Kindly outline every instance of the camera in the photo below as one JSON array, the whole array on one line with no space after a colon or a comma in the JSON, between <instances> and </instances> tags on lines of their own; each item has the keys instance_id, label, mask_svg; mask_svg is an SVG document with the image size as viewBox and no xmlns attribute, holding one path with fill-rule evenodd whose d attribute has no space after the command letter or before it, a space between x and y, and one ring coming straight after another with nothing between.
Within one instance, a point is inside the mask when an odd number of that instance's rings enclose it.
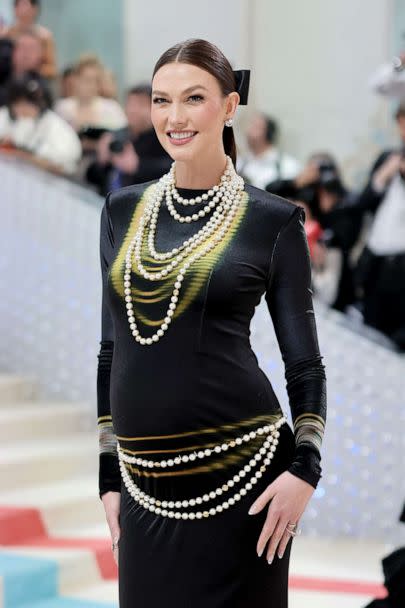
<instances>
[{"instance_id":1,"label":"camera","mask_svg":"<svg viewBox=\"0 0 405 608\"><path fill-rule=\"evenodd\" d=\"M322 187L329 192L335 194L341 194L344 189L338 172L336 167L333 163L329 162L322 162L318 165L319 173L319 177L318 186Z\"/></svg>"},{"instance_id":2,"label":"camera","mask_svg":"<svg viewBox=\"0 0 405 608\"><path fill-rule=\"evenodd\" d=\"M114 136L113 140L109 143L109 149L112 154L118 154L122 153L127 143L130 143L131 141L128 129L124 128L114 132Z\"/></svg>"}]
</instances>

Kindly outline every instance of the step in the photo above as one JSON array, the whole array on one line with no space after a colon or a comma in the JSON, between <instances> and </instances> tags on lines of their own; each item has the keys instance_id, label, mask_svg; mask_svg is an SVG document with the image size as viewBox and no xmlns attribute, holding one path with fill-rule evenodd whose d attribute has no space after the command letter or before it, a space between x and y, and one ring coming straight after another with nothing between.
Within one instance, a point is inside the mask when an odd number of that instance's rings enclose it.
<instances>
[{"instance_id":1,"label":"step","mask_svg":"<svg viewBox=\"0 0 405 608\"><path fill-rule=\"evenodd\" d=\"M0 409L0 444L23 440L59 436L77 431L85 430L89 417L89 408L86 403L78 404L73 404L61 402L17 402L13 403L4 403Z\"/></svg>"},{"instance_id":2,"label":"step","mask_svg":"<svg viewBox=\"0 0 405 608\"><path fill-rule=\"evenodd\" d=\"M30 597L33 602L54 597L57 593L58 589L58 566L55 561L44 558L35 558L31 556L19 555L13 552L0 550L0 579L2 580L3 592L2 596L4 608L13 608L19 606L27 600L27 590L29 589Z\"/></svg>"},{"instance_id":3,"label":"step","mask_svg":"<svg viewBox=\"0 0 405 608\"><path fill-rule=\"evenodd\" d=\"M69 597L57 597L59 598L51 599L22 605L18 608L118 608L118 603L107 603L100 601L94 601L83 599L77 599Z\"/></svg>"},{"instance_id":4,"label":"step","mask_svg":"<svg viewBox=\"0 0 405 608\"><path fill-rule=\"evenodd\" d=\"M343 537L338 538L334 537L329 538L307 537L295 537L291 553L290 575L299 577L306 576L310 573L316 573L316 576L328 578L332 576L337 579L350 579L354 581L371 581L375 583L381 583L383 579L381 565L381 559L393 550L393 546L388 543Z\"/></svg>"},{"instance_id":5,"label":"step","mask_svg":"<svg viewBox=\"0 0 405 608\"><path fill-rule=\"evenodd\" d=\"M111 581L101 582L95 585L83 587L75 591L71 591L69 594L69 598L73 598L85 600L89 600L101 602L109 602L109 604L114 606L114 608L118 608L119 596L118 581Z\"/></svg>"},{"instance_id":6,"label":"step","mask_svg":"<svg viewBox=\"0 0 405 608\"><path fill-rule=\"evenodd\" d=\"M98 462L98 439L97 431L69 434L63 437L51 439L42 439L19 441L9 445L0 447L0 487L11 490L26 486L31 486L35 483L42 484L88 474L97 474Z\"/></svg>"},{"instance_id":7,"label":"step","mask_svg":"<svg viewBox=\"0 0 405 608\"><path fill-rule=\"evenodd\" d=\"M58 593L62 595L68 595L71 590L77 590L78 588L97 584L101 581L99 568L96 556L93 551L86 548L71 548L67 547L57 548L44 546L42 547L24 545L20 546L8 546L6 551L0 549L0 554L3 563L7 561L9 555L13 561L8 571L13 572L14 564L18 564L18 556L32 560L33 563L38 562L38 568L42 566L42 561L48 566L47 577L52 580L47 582L45 576L35 579L37 585L46 584L46 592L53 587L53 595ZM55 588L54 581L55 575L57 578L57 583Z\"/></svg>"},{"instance_id":8,"label":"step","mask_svg":"<svg viewBox=\"0 0 405 608\"><path fill-rule=\"evenodd\" d=\"M37 397L39 390L37 381L34 377L15 375L17 374L4 374L0 374L0 407L11 402L30 401L34 401Z\"/></svg>"},{"instance_id":9,"label":"step","mask_svg":"<svg viewBox=\"0 0 405 608\"><path fill-rule=\"evenodd\" d=\"M85 526L72 526L70 527L62 525L60 528L56 528L55 536L62 536L65 538L74 538L78 539L82 538L101 539L106 539L110 543L110 534L108 525L103 511L104 521L97 523L89 524Z\"/></svg>"},{"instance_id":10,"label":"step","mask_svg":"<svg viewBox=\"0 0 405 608\"><path fill-rule=\"evenodd\" d=\"M64 535L63 529L78 528L85 528L91 525L106 525L104 509L98 495L98 478L96 474L85 476L75 477L46 484L25 487L5 492L0 492L0 504L17 507L35 507L39 509L42 519L49 534L54 535Z\"/></svg>"}]
</instances>

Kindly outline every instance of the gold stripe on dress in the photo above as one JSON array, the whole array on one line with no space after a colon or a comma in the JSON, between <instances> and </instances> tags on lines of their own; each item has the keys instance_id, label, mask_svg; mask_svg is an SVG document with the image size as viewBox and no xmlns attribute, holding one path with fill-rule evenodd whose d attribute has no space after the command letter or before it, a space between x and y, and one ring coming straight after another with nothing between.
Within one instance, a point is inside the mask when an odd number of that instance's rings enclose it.
<instances>
[{"instance_id":1,"label":"gold stripe on dress","mask_svg":"<svg viewBox=\"0 0 405 608\"><path fill-rule=\"evenodd\" d=\"M189 431L181 433L165 435L148 436L138 437L117 436L117 439L124 441L136 441L155 440L177 438L202 434L217 433L223 431L231 431L241 427L242 426L247 426L251 424L262 422L267 422L271 424L277 421L283 414L280 410L280 413L274 414L265 414L230 424L225 424L218 427L207 428L194 431Z\"/></svg>"}]
</instances>

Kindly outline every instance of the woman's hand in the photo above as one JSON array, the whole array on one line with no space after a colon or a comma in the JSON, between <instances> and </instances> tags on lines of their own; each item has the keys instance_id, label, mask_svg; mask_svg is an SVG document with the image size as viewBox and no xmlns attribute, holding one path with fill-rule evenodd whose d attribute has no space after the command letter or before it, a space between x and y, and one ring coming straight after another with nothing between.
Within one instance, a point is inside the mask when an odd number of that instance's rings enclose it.
<instances>
[{"instance_id":1,"label":"woman's hand","mask_svg":"<svg viewBox=\"0 0 405 608\"><path fill-rule=\"evenodd\" d=\"M113 553L114 559L118 567L118 548L117 544L120 537L120 527L119 523L120 505L120 492L110 491L102 495L102 500L105 510L107 522L110 530L111 538L112 543L116 543Z\"/></svg>"},{"instance_id":2,"label":"woman's hand","mask_svg":"<svg viewBox=\"0 0 405 608\"><path fill-rule=\"evenodd\" d=\"M270 540L267 552L267 559L270 565L278 547L278 555L281 559L292 535L285 530L288 523L298 524L299 520L303 513L314 491L313 487L307 482L287 471L285 471L276 478L256 500L249 510L249 514L258 514L271 499L267 517L257 544L257 553L260 558L268 540Z\"/></svg>"}]
</instances>

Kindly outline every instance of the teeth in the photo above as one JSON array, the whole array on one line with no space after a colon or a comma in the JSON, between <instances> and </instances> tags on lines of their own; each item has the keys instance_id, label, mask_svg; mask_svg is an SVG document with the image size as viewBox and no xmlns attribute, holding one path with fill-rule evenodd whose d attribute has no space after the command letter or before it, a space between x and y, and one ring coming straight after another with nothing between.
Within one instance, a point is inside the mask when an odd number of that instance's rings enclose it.
<instances>
[{"instance_id":1,"label":"teeth","mask_svg":"<svg viewBox=\"0 0 405 608\"><path fill-rule=\"evenodd\" d=\"M194 132L171 132L170 135L171 138L178 139L183 139L191 137L194 135Z\"/></svg>"}]
</instances>

